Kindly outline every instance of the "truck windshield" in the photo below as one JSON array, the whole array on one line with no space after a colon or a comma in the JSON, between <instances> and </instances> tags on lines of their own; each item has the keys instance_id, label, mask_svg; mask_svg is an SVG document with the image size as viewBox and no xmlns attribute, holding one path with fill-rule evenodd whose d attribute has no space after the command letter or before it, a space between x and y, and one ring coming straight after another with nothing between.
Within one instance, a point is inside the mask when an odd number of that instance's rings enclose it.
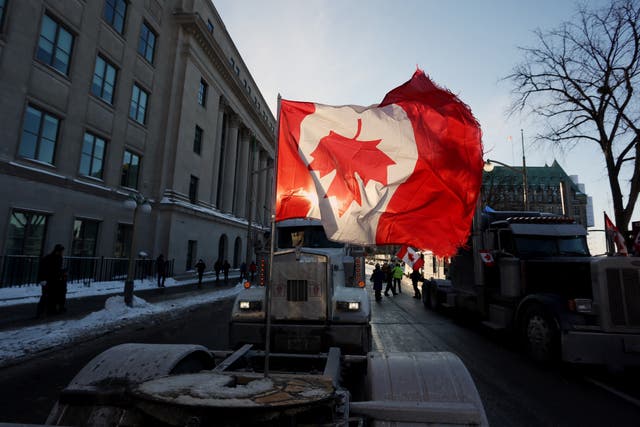
<instances>
[{"instance_id":1,"label":"truck windshield","mask_svg":"<svg viewBox=\"0 0 640 427\"><path fill-rule=\"evenodd\" d=\"M590 256L585 237L583 236L514 236L514 241L517 252L520 256L527 257L554 256Z\"/></svg>"},{"instance_id":2,"label":"truck windshield","mask_svg":"<svg viewBox=\"0 0 640 427\"><path fill-rule=\"evenodd\" d=\"M335 242L328 240L322 226L308 226L304 227L294 227L278 228L278 248L284 249L293 248L300 245L306 247L318 248L322 247L339 248L344 246L344 243Z\"/></svg>"}]
</instances>

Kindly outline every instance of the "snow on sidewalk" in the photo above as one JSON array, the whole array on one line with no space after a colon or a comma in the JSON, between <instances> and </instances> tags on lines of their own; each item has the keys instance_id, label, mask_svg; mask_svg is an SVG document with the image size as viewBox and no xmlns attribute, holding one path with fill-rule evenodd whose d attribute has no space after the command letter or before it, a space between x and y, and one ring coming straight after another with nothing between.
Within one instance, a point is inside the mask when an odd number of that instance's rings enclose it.
<instances>
[{"instance_id":1,"label":"snow on sidewalk","mask_svg":"<svg viewBox=\"0 0 640 427\"><path fill-rule=\"evenodd\" d=\"M133 307L126 306L122 295L111 296L106 301L104 309L92 313L80 319L55 321L33 326L0 331L0 367L6 366L14 360L53 348L70 345L75 342L96 337L134 322L168 311L174 312L181 309L233 297L242 289L243 284L239 283L234 287L203 294L192 295L151 304L140 298L134 296ZM122 282L93 283L90 289L69 289L69 299L80 296L112 294L115 288L121 293L123 286ZM17 301L21 304L28 302L36 302L39 298L39 287L31 287L37 289L37 294L29 295L34 290L22 288L8 288L15 294L15 298L1 301L5 306L7 301ZM136 281L135 290L157 287L156 283L152 281L144 282ZM165 286L176 286L175 280L168 279ZM3 288L0 292L0 299L4 297ZM78 287L85 288L81 283ZM180 285L187 284L181 281Z\"/></svg>"}]
</instances>

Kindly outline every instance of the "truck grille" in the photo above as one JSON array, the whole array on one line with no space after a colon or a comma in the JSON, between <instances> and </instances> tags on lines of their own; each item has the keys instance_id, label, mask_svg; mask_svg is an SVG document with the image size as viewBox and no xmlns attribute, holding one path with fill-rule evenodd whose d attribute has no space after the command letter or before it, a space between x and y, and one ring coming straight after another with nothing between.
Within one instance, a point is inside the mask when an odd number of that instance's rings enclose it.
<instances>
[{"instance_id":1,"label":"truck grille","mask_svg":"<svg viewBox=\"0 0 640 427\"><path fill-rule=\"evenodd\" d=\"M606 270L608 297L612 323L617 326L635 327L640 326L640 277L637 269L615 269L611 268Z\"/></svg>"},{"instance_id":2,"label":"truck grille","mask_svg":"<svg viewBox=\"0 0 640 427\"><path fill-rule=\"evenodd\" d=\"M308 285L307 280L287 280L287 301L294 302L302 302L308 300Z\"/></svg>"}]
</instances>

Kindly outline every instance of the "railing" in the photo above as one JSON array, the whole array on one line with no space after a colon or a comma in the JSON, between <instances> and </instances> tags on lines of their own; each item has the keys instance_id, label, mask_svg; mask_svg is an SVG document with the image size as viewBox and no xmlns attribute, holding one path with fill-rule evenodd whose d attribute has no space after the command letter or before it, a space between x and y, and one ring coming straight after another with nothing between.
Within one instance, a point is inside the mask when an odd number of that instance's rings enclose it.
<instances>
[{"instance_id":1,"label":"railing","mask_svg":"<svg viewBox=\"0 0 640 427\"><path fill-rule=\"evenodd\" d=\"M127 275L128 265L128 258L87 257L64 257L63 265L67 272L68 283L79 282L91 282L124 281ZM33 256L6 255L0 257L0 288L33 285L37 284L38 269L41 258ZM134 279L141 279L157 276L157 261L149 259L136 259L135 265ZM166 267L167 277L173 277L174 260L168 260Z\"/></svg>"}]
</instances>

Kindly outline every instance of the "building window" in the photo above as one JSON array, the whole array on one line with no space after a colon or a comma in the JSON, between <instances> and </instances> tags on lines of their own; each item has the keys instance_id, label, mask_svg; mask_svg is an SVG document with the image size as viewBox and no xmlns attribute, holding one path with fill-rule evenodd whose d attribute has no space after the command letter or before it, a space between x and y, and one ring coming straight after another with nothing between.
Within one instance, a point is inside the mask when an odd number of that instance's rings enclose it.
<instances>
[{"instance_id":1,"label":"building window","mask_svg":"<svg viewBox=\"0 0 640 427\"><path fill-rule=\"evenodd\" d=\"M190 179L189 190L189 196L190 202L194 204L197 203L198 184L199 180L198 178L192 175L191 175Z\"/></svg>"},{"instance_id":2,"label":"building window","mask_svg":"<svg viewBox=\"0 0 640 427\"><path fill-rule=\"evenodd\" d=\"M74 221L73 232L73 238L71 252L71 256L87 257L91 257L95 256L97 239L99 226L99 221L82 219L77 219Z\"/></svg>"},{"instance_id":3,"label":"building window","mask_svg":"<svg viewBox=\"0 0 640 427\"><path fill-rule=\"evenodd\" d=\"M137 155L125 149L123 160L121 179L121 186L137 189L138 185L138 181L140 162L140 157Z\"/></svg>"},{"instance_id":4,"label":"building window","mask_svg":"<svg viewBox=\"0 0 640 427\"><path fill-rule=\"evenodd\" d=\"M114 257L119 258L128 258L130 253L130 249L132 240L132 225L128 224L118 224L116 239L116 243L114 253Z\"/></svg>"},{"instance_id":5,"label":"building window","mask_svg":"<svg viewBox=\"0 0 640 427\"><path fill-rule=\"evenodd\" d=\"M0 0L0 30L2 30L4 21L4 17L6 8L7 1L5 0Z\"/></svg>"},{"instance_id":6,"label":"building window","mask_svg":"<svg viewBox=\"0 0 640 427\"><path fill-rule=\"evenodd\" d=\"M91 93L112 105L113 102L113 97L117 74L115 67L108 62L101 56L97 56L94 71Z\"/></svg>"},{"instance_id":7,"label":"building window","mask_svg":"<svg viewBox=\"0 0 640 427\"><path fill-rule=\"evenodd\" d=\"M69 67L74 38L72 34L61 25L48 15L44 15L36 55L37 59L66 75L68 74Z\"/></svg>"},{"instance_id":8,"label":"building window","mask_svg":"<svg viewBox=\"0 0 640 427\"><path fill-rule=\"evenodd\" d=\"M207 28L209 32L213 34L214 28L214 26L212 22L208 19L207 20Z\"/></svg>"},{"instance_id":9,"label":"building window","mask_svg":"<svg viewBox=\"0 0 640 427\"><path fill-rule=\"evenodd\" d=\"M126 0L105 0L104 13L104 18L107 23L115 29L118 33L122 34L124 29L124 23L126 14L127 4Z\"/></svg>"},{"instance_id":10,"label":"building window","mask_svg":"<svg viewBox=\"0 0 640 427\"><path fill-rule=\"evenodd\" d=\"M200 127L196 125L195 130L194 140L193 151L198 154L202 153L201 152L202 143L203 131Z\"/></svg>"},{"instance_id":11,"label":"building window","mask_svg":"<svg viewBox=\"0 0 640 427\"><path fill-rule=\"evenodd\" d=\"M79 173L86 176L90 176L95 178L102 179L103 173L103 167L105 148L106 144L105 140L92 134L87 132L84 136L83 146L81 156Z\"/></svg>"},{"instance_id":12,"label":"building window","mask_svg":"<svg viewBox=\"0 0 640 427\"><path fill-rule=\"evenodd\" d=\"M141 124L145 123L148 98L148 93L142 89L136 84L134 84L133 87L130 107L130 111L129 115L132 119Z\"/></svg>"},{"instance_id":13,"label":"building window","mask_svg":"<svg viewBox=\"0 0 640 427\"><path fill-rule=\"evenodd\" d=\"M202 79L201 79L198 92L198 102L201 106L205 107L206 106L208 87L207 83Z\"/></svg>"},{"instance_id":14,"label":"building window","mask_svg":"<svg viewBox=\"0 0 640 427\"><path fill-rule=\"evenodd\" d=\"M11 214L8 232L7 242L5 251L6 255L41 256L43 252L44 240L46 234L47 222L47 216L42 214L14 210Z\"/></svg>"},{"instance_id":15,"label":"building window","mask_svg":"<svg viewBox=\"0 0 640 427\"><path fill-rule=\"evenodd\" d=\"M157 35L147 24L143 22L141 29L139 42L138 45L138 53L144 57L149 63L153 63L154 59L154 54Z\"/></svg>"},{"instance_id":16,"label":"building window","mask_svg":"<svg viewBox=\"0 0 640 427\"><path fill-rule=\"evenodd\" d=\"M32 106L27 106L25 114L22 136L19 152L19 156L52 164L57 140L59 124L59 119L51 115Z\"/></svg>"},{"instance_id":17,"label":"building window","mask_svg":"<svg viewBox=\"0 0 640 427\"><path fill-rule=\"evenodd\" d=\"M193 266L194 260L197 255L197 241L193 240L188 240L187 254L186 263L186 270L190 270Z\"/></svg>"}]
</instances>

